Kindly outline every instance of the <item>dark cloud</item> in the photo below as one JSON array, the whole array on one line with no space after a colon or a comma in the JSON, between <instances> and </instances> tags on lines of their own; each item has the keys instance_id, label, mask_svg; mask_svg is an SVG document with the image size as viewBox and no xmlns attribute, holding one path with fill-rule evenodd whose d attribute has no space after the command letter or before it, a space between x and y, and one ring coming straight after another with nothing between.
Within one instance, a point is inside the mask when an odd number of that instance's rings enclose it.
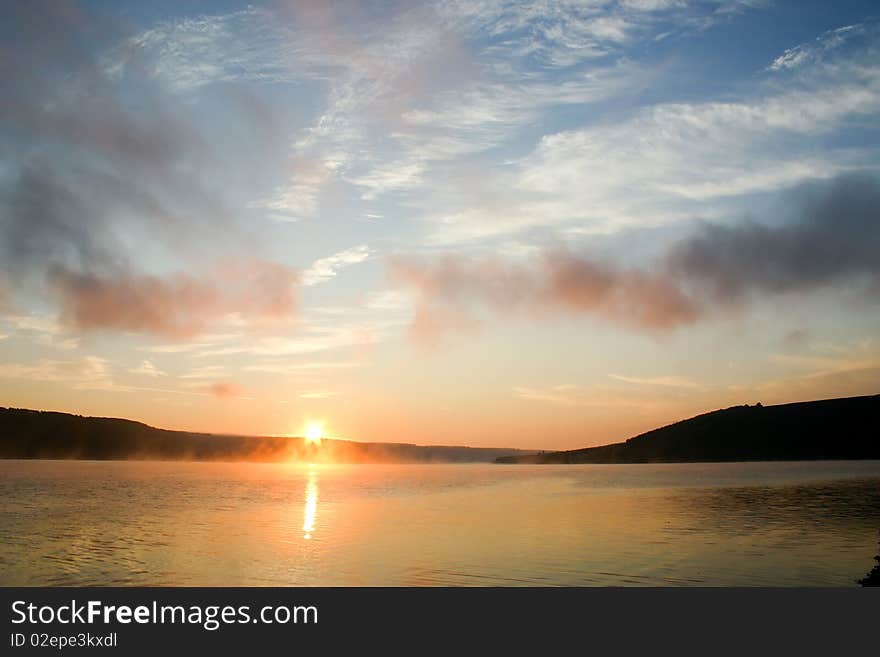
<instances>
[{"instance_id":1,"label":"dark cloud","mask_svg":"<svg viewBox=\"0 0 880 657\"><path fill-rule=\"evenodd\" d=\"M538 263L511 264L492 259L473 260L459 256L447 256L430 263L394 258L390 263L390 274L393 279L417 290L419 298L410 334L419 342L435 342L445 331L474 328L483 307L505 314L522 313L543 317L549 313L593 314L617 323L640 329L660 331L695 321L699 315L699 308L669 278L633 268L618 268L581 258L564 251L548 252Z\"/></svg>"},{"instance_id":2,"label":"dark cloud","mask_svg":"<svg viewBox=\"0 0 880 657\"><path fill-rule=\"evenodd\" d=\"M588 261L566 253L549 256L545 264L546 282L541 292L546 302L577 312L591 312L632 327L653 330L665 330L695 321L701 315L698 305L683 292L673 279L663 275L632 268L617 268Z\"/></svg>"},{"instance_id":3,"label":"dark cloud","mask_svg":"<svg viewBox=\"0 0 880 657\"><path fill-rule=\"evenodd\" d=\"M114 251L106 223L109 218L105 213L92 213L89 202L84 199L56 172L49 172L35 164L21 168L16 179L8 186L1 187L7 207L0 224L4 265L18 273L31 267L42 268L46 262L64 262L74 266L112 262ZM96 238L95 233L103 235Z\"/></svg>"},{"instance_id":4,"label":"dark cloud","mask_svg":"<svg viewBox=\"0 0 880 657\"><path fill-rule=\"evenodd\" d=\"M208 329L232 313L241 313L248 323L290 316L296 309L295 285L298 275L292 270L276 263L254 262L228 264L198 279L186 273L162 277L122 273L111 278L81 273L57 267L51 273L52 284L60 299L62 321L73 328L86 331L115 331L147 333L174 339L190 337Z\"/></svg>"},{"instance_id":5,"label":"dark cloud","mask_svg":"<svg viewBox=\"0 0 880 657\"><path fill-rule=\"evenodd\" d=\"M753 296L812 290L824 286L842 284L864 287L867 292L880 288L880 183L875 176L854 174L808 186L788 196L788 216L772 225L747 220L728 226L704 224L695 235L677 242L647 269L617 266L564 251L548 252L538 262L508 263L496 258L475 259L451 254L432 260L393 258L389 263L390 278L417 291L416 313L410 330L417 341L434 342L445 332L475 327L483 311L540 316L559 311L592 315L639 330L664 331L692 323L734 306L741 306Z\"/></svg>"},{"instance_id":6,"label":"dark cloud","mask_svg":"<svg viewBox=\"0 0 880 657\"><path fill-rule=\"evenodd\" d=\"M875 283L880 273L880 183L870 174L848 174L827 183L814 184L789 196L790 215L783 223L771 226L749 220L729 226L706 224L697 235L675 246L668 255L666 265L674 277L687 281L709 300L719 303L737 302L750 293L774 293L808 290L846 280L864 279L868 284Z\"/></svg>"},{"instance_id":7,"label":"dark cloud","mask_svg":"<svg viewBox=\"0 0 880 657\"><path fill-rule=\"evenodd\" d=\"M293 272L280 265L248 265L238 281L213 274L205 278L184 275L165 277L150 275L152 261L179 262L181 270L191 271L193 260L215 262L227 252L253 247L252 232L242 230L225 202L226 184L233 167L217 153L194 107L158 83L139 62L139 53L126 26L85 10L71 2L0 2L0 140L5 162L0 181L0 275L17 284L48 282L61 299L62 320L81 329L140 331L169 336L186 336L215 321L222 314L236 312L261 317L294 311ZM230 104L243 131L254 122L247 119L254 103Z\"/></svg>"},{"instance_id":8,"label":"dark cloud","mask_svg":"<svg viewBox=\"0 0 880 657\"><path fill-rule=\"evenodd\" d=\"M4 266L20 276L54 262L76 267L114 265L123 257L124 234L130 230L151 231L160 240L171 222L179 229L184 221L172 222L175 217L223 216L218 203L203 203L206 195L196 177L190 173L197 164L205 165L209 154L183 109L146 77L122 76L113 72L113 61L106 58L107 46L125 37L124 30L67 2L32 2L3 3L0 12L3 35L0 47L0 140L8 168L0 183L0 250Z\"/></svg>"}]
</instances>

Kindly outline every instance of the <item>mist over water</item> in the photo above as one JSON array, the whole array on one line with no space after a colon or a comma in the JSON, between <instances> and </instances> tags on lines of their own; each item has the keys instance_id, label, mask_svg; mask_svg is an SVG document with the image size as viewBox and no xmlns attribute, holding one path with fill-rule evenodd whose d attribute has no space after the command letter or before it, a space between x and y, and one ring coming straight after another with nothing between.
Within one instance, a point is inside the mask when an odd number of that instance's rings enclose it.
<instances>
[{"instance_id":1,"label":"mist over water","mask_svg":"<svg viewBox=\"0 0 880 657\"><path fill-rule=\"evenodd\" d=\"M880 529L880 465L879 461L625 465L301 465L208 463L47 461L0 461L0 585L422 585L852 585L870 569Z\"/></svg>"}]
</instances>

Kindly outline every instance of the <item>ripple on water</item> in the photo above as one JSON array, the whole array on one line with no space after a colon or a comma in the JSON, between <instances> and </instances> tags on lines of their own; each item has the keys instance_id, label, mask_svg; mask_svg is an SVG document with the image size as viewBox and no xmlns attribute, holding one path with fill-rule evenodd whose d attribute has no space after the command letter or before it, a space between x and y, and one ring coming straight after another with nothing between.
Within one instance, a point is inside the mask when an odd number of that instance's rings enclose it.
<instances>
[{"instance_id":1,"label":"ripple on water","mask_svg":"<svg viewBox=\"0 0 880 657\"><path fill-rule=\"evenodd\" d=\"M871 567L880 523L880 463L708 464L625 466L417 466L305 467L226 464L41 462L0 462L0 585L453 585L457 586L590 585L850 585Z\"/></svg>"}]
</instances>

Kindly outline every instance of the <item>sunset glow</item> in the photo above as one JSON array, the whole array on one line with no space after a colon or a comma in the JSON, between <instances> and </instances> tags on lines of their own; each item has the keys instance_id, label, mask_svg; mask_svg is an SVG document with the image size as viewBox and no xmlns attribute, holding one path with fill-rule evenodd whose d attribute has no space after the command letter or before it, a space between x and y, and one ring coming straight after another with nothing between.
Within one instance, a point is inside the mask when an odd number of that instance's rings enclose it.
<instances>
[{"instance_id":1,"label":"sunset glow","mask_svg":"<svg viewBox=\"0 0 880 657\"><path fill-rule=\"evenodd\" d=\"M710 649L727 635L761 623L693 601L665 624L646 606L543 593L551 589L688 587L693 589L880 586L876 549L880 501L880 3L876 0L366 0L141 1L0 0L0 582L12 605L11 647L116 645L176 652L177 634L204 654L281 644L279 650L338 652L353 638L370 653L402 640L410 653L448 637L460 651L482 630L496 654L527 627L550 652L548 640L603 653L588 627L616 618L611 645L634 632ZM115 587L100 626L68 631L54 593L14 601L20 586L83 589ZM805 603L806 615L785 599L792 622L766 614L788 651L801 626L826 628L833 644L853 644L856 612L840 633L824 622L833 606ZM494 589L480 604L395 602L388 588ZM124 627L142 594L131 587L160 587L144 628ZM536 597L508 599L507 589L533 587ZM703 608L722 620L709 632L701 625ZM324 632L307 631L320 607Z\"/></svg>"},{"instance_id":2,"label":"sunset glow","mask_svg":"<svg viewBox=\"0 0 880 657\"><path fill-rule=\"evenodd\" d=\"M323 428L321 424L317 423L309 423L306 428L305 435L306 441L310 444L317 446L320 446L323 436Z\"/></svg>"},{"instance_id":3,"label":"sunset glow","mask_svg":"<svg viewBox=\"0 0 880 657\"><path fill-rule=\"evenodd\" d=\"M310 466L305 493L305 503L303 515L303 539L310 540L315 529L317 513L318 493L318 485L317 472L314 466Z\"/></svg>"},{"instance_id":4,"label":"sunset glow","mask_svg":"<svg viewBox=\"0 0 880 657\"><path fill-rule=\"evenodd\" d=\"M714 408L872 394L880 390L880 220L880 27L874 2L803 3L808 9L739 0L604 1L533 6L533 2L406 2L402 3L317 2L168 4L72 2L68 11L47 11L38 3L4 3L3 24L15 26L0 48L0 96L16 100L0 122L0 401L6 406L128 418L166 429L241 435L302 435L318 446L325 431L309 418L326 418L334 437L360 441L554 450L610 443Z\"/></svg>"}]
</instances>

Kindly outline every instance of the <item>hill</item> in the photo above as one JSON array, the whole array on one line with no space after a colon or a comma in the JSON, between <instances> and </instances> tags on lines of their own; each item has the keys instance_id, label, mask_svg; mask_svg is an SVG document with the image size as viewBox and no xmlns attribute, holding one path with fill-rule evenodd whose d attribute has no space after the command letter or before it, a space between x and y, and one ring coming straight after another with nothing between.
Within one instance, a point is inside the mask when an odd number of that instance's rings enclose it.
<instances>
[{"instance_id":1,"label":"hill","mask_svg":"<svg viewBox=\"0 0 880 657\"><path fill-rule=\"evenodd\" d=\"M426 446L392 443L361 443L352 441L325 439L319 448L300 438L287 437L226 435L164 430L126 419L90 417L54 412L0 407L0 458L11 459L169 460L260 461L280 462L295 461L353 463L476 462L492 462L496 457L527 453L522 450L498 448L475 448L452 446Z\"/></svg>"},{"instance_id":2,"label":"hill","mask_svg":"<svg viewBox=\"0 0 880 657\"><path fill-rule=\"evenodd\" d=\"M880 458L880 395L794 403L771 406L737 406L704 414L638 435L621 443L575 450L500 457L498 463L626 463L862 459Z\"/></svg>"}]
</instances>

